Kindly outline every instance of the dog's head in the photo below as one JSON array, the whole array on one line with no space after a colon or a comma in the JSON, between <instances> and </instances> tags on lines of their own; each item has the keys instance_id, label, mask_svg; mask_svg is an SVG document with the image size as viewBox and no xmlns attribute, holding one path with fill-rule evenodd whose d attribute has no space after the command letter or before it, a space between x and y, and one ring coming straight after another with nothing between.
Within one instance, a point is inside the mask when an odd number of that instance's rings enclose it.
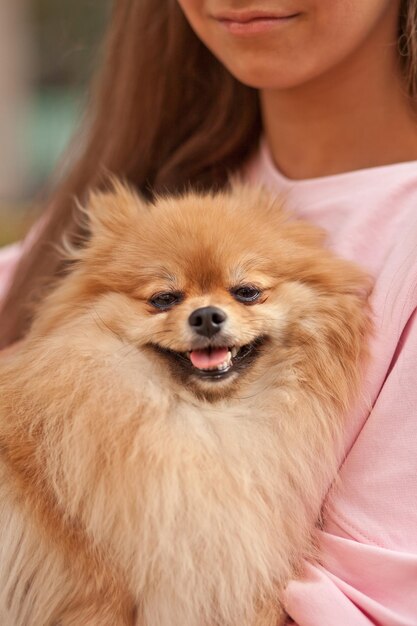
<instances>
[{"instance_id":1,"label":"dog's head","mask_svg":"<svg viewBox=\"0 0 417 626\"><path fill-rule=\"evenodd\" d=\"M333 306L337 307L338 297L364 287L363 276L348 264L334 257L322 247L323 233L314 227L290 219L265 191L242 186L220 194L187 194L179 198L161 197L150 205L123 186L117 184L114 193L93 195L88 210L91 221L92 238L82 254L80 269L85 294L94 299L96 310L105 326L125 341L154 355L176 383L209 400L227 397L266 354L278 361L289 347L315 332L322 323L319 310L325 299L334 298Z\"/></svg>"}]
</instances>

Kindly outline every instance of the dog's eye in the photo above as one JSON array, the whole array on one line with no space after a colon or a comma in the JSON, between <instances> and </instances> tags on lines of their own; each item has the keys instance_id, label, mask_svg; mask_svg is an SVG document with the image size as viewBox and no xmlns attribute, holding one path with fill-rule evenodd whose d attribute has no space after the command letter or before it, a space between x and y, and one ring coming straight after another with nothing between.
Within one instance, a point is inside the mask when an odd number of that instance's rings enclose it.
<instances>
[{"instance_id":1,"label":"dog's eye","mask_svg":"<svg viewBox=\"0 0 417 626\"><path fill-rule=\"evenodd\" d=\"M255 287L250 285L240 287L230 290L235 299L243 303L252 303L256 301L261 295L261 291Z\"/></svg>"},{"instance_id":2,"label":"dog's eye","mask_svg":"<svg viewBox=\"0 0 417 626\"><path fill-rule=\"evenodd\" d=\"M161 309L167 309L177 304L183 300L183 294L176 292L168 292L164 293L159 293L154 295L150 300L150 304L155 307Z\"/></svg>"}]
</instances>

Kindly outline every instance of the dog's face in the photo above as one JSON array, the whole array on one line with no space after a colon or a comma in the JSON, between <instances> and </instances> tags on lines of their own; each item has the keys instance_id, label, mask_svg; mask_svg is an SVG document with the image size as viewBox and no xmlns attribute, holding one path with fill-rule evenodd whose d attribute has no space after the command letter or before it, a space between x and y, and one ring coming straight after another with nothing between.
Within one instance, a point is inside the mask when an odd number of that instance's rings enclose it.
<instances>
[{"instance_id":1,"label":"dog's face","mask_svg":"<svg viewBox=\"0 0 417 626\"><path fill-rule=\"evenodd\" d=\"M245 374L268 353L277 356L293 342L301 341L306 332L314 332L315 317L321 291L340 291L354 280L354 276L342 276L333 258L329 259L321 246L322 233L307 225L290 221L265 192L240 188L229 194L199 196L191 194L178 199L161 198L151 207L120 186L115 194L94 196L91 203L93 239L84 252L82 267L88 293L97 295L95 307L100 319L123 340L153 354L168 371L174 382L209 400L228 397L245 378Z\"/></svg>"},{"instance_id":2,"label":"dog's face","mask_svg":"<svg viewBox=\"0 0 417 626\"><path fill-rule=\"evenodd\" d=\"M172 375L183 385L208 398L224 396L256 361L267 342L274 313L269 302L277 283L265 259L246 247L241 248L227 230L221 231L225 224L217 223L216 233L209 234L205 228L199 230L195 222L189 230L183 226L170 238L167 232L159 244L160 254L153 257L154 263L148 280L144 280L137 293L144 306L143 311L148 331L147 345L169 365ZM176 244L177 252L174 258L166 254L168 249L174 250Z\"/></svg>"}]
</instances>

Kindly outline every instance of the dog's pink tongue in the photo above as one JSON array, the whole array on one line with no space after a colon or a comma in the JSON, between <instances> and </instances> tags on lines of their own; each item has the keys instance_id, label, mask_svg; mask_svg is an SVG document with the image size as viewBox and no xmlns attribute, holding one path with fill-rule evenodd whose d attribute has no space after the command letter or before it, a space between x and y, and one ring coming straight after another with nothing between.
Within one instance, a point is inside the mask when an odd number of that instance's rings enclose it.
<instances>
[{"instance_id":1,"label":"dog's pink tongue","mask_svg":"<svg viewBox=\"0 0 417 626\"><path fill-rule=\"evenodd\" d=\"M217 366L224 362L227 356L228 352L228 348L220 348L216 349L212 349L209 353L207 350L195 350L190 352L190 359L192 363L196 368L201 369L205 369Z\"/></svg>"}]
</instances>

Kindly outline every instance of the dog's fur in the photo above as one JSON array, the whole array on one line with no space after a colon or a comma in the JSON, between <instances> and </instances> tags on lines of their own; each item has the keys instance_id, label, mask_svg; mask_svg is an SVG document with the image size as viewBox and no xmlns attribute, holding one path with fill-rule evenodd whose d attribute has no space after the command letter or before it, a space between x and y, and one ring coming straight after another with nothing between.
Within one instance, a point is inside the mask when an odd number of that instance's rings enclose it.
<instances>
[{"instance_id":1,"label":"dog's fur","mask_svg":"<svg viewBox=\"0 0 417 626\"><path fill-rule=\"evenodd\" d=\"M325 250L321 230L289 218L265 192L243 187L217 195L189 193L180 198L158 198L151 207L121 184L113 192L93 195L88 208L92 236L83 248L73 253L73 268L43 303L30 333L15 356L2 359L0 370L0 623L15 626L276 626L284 617L279 595L290 577L300 574L301 558L313 556L314 530L326 490L336 471L336 452L344 417L358 389L360 364L369 323L366 304L368 281L359 270ZM190 363L187 352L210 345L238 347L249 344L253 348L248 358L239 359L229 376L206 380ZM187 322L191 312L213 304L227 314L226 326L212 338L199 336ZM182 297L167 310L157 308L151 301L160 292L180 293ZM253 304L236 301L236 288L255 285L261 294Z\"/></svg>"}]
</instances>

